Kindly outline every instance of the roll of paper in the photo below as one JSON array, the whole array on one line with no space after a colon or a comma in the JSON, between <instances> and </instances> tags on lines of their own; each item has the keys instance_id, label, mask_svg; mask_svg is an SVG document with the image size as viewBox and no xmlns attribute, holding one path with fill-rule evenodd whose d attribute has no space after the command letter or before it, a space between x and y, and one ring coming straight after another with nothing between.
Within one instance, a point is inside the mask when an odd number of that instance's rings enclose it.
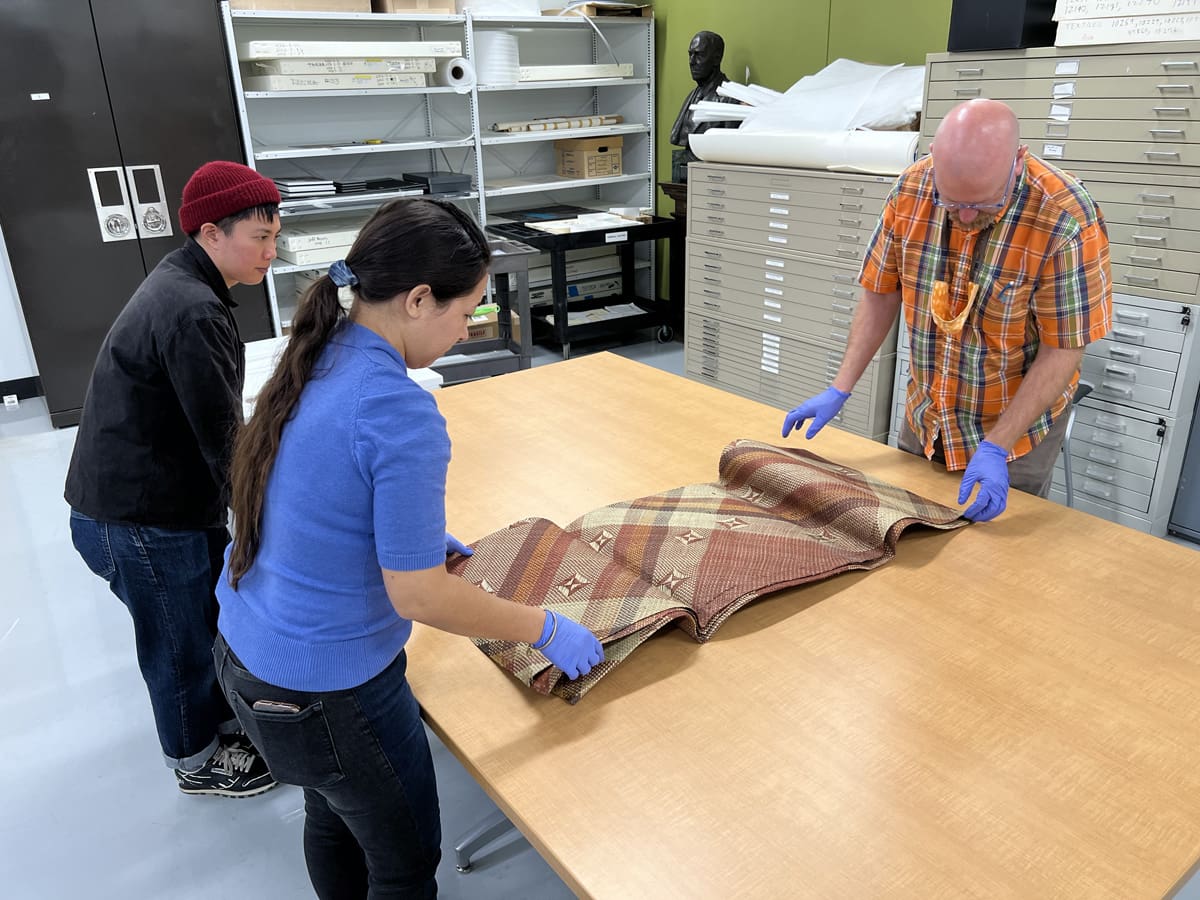
<instances>
[{"instance_id":1,"label":"roll of paper","mask_svg":"<svg viewBox=\"0 0 1200 900\"><path fill-rule=\"evenodd\" d=\"M435 77L437 85L452 87L457 93L464 94L470 92L476 81L476 73L471 63L462 56L450 59L439 60Z\"/></svg>"},{"instance_id":2,"label":"roll of paper","mask_svg":"<svg viewBox=\"0 0 1200 900\"><path fill-rule=\"evenodd\" d=\"M477 74L480 84L513 84L519 81L519 47L517 35L506 31L479 30L475 36L475 58L478 64Z\"/></svg>"},{"instance_id":3,"label":"roll of paper","mask_svg":"<svg viewBox=\"0 0 1200 900\"><path fill-rule=\"evenodd\" d=\"M784 133L748 133L735 128L712 128L703 133L689 135L689 147L703 161L819 169L887 175L898 175L916 159L919 133L898 131L815 131Z\"/></svg>"}]
</instances>

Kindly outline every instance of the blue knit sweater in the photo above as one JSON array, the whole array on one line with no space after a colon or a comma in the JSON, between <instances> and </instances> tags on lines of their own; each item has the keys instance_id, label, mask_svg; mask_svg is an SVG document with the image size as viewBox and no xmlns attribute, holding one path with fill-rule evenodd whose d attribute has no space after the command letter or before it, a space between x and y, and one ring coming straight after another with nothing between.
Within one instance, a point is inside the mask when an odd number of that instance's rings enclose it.
<instances>
[{"instance_id":1,"label":"blue knit sweater","mask_svg":"<svg viewBox=\"0 0 1200 900\"><path fill-rule=\"evenodd\" d=\"M279 687L310 691L342 690L360 685L382 671L405 646L412 624L395 613L386 593L380 568L413 572L443 564L446 556L444 498L451 443L433 396L410 379L400 353L366 327L346 322L336 331L320 357L293 416L286 425L265 494L261 544L253 565L233 591L224 572L216 591L220 603L219 630L252 674Z\"/></svg>"}]
</instances>

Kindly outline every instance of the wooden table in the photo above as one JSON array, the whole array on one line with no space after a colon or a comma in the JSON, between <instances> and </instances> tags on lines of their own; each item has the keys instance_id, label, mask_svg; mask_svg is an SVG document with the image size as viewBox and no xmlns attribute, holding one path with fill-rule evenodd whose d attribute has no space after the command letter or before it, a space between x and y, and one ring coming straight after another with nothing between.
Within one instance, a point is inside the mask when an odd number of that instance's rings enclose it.
<instances>
[{"instance_id":1,"label":"wooden table","mask_svg":"<svg viewBox=\"0 0 1200 900\"><path fill-rule=\"evenodd\" d=\"M1200 854L1200 553L1018 492L1000 520L950 533L909 533L889 565L774 595L736 614L703 646L674 631L644 645L576 705L536 695L496 668L469 641L419 626L410 645L409 678L431 726L576 893L597 898L767 898L1160 897L1183 879ZM544 516L564 525L591 508L688 483L714 480L721 448L736 437L778 441L782 412L604 353L437 392L455 444L448 489L448 525L462 539L474 539L528 515ZM960 480L899 451L827 427L815 440L791 442L951 505Z\"/></svg>"}]
</instances>

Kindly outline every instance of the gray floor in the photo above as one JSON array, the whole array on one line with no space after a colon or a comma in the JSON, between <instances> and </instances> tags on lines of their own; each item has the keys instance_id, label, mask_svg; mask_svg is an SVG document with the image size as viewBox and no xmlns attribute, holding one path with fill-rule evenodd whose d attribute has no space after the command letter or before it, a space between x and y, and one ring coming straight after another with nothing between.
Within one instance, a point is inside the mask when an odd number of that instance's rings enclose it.
<instances>
[{"instance_id":1,"label":"gray floor","mask_svg":"<svg viewBox=\"0 0 1200 900\"><path fill-rule=\"evenodd\" d=\"M84 566L70 544L62 485L76 430L53 430L41 398L0 411L0 716L0 895L7 900L56 900L60 898L237 898L289 898L311 896L301 850L302 802L300 791L286 785L260 797L236 801L182 796L162 762L143 685L135 664L131 626L124 608ZM570 898L571 892L520 835L514 832L493 844L468 875L454 871L452 842L497 808L446 749L431 735L443 812L444 857L439 876L440 895L447 898ZM677 373L682 371L683 345L647 343L576 345L574 356L604 348ZM539 347L535 365L552 364L562 357Z\"/></svg>"},{"instance_id":2,"label":"gray floor","mask_svg":"<svg viewBox=\"0 0 1200 900\"><path fill-rule=\"evenodd\" d=\"M162 765L143 686L134 661L131 629L123 607L81 563L70 544L62 485L75 430L52 430L43 402L24 401L17 410L0 409L0 697L0 895L9 900L144 898L266 900L311 896L301 851L302 810L299 790L285 786L259 797L239 801L184 797L175 789L173 776ZM468 875L454 871L452 840L496 809L492 802L432 735L446 840L439 884L443 898L556 900L572 894L522 837L513 833L497 842ZM574 346L574 355L606 349L678 374L682 372L683 345L648 342ZM537 348L534 365L554 364L561 356L549 349ZM1200 900L1200 875L1177 896Z\"/></svg>"}]
</instances>

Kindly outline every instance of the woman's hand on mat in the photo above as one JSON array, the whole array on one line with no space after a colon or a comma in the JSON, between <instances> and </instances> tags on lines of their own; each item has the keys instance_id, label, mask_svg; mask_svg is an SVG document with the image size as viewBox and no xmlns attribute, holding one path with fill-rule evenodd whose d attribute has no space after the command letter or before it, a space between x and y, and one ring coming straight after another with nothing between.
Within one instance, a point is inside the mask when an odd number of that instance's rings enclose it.
<instances>
[{"instance_id":1,"label":"woman's hand on mat","mask_svg":"<svg viewBox=\"0 0 1200 900\"><path fill-rule=\"evenodd\" d=\"M1009 489L1009 477L1005 449L988 441L983 441L977 448L964 473L958 499L960 505L966 503L975 485L979 484L979 490L974 503L962 515L973 521L989 521L1004 511Z\"/></svg>"},{"instance_id":2,"label":"woman's hand on mat","mask_svg":"<svg viewBox=\"0 0 1200 900\"><path fill-rule=\"evenodd\" d=\"M547 609L542 635L532 648L541 652L571 680L589 673L593 667L604 661L603 647L591 631L580 624Z\"/></svg>"},{"instance_id":3,"label":"woman's hand on mat","mask_svg":"<svg viewBox=\"0 0 1200 900\"><path fill-rule=\"evenodd\" d=\"M837 415L851 394L831 386L817 396L807 400L787 413L783 424L782 435L786 438L793 429L799 430L807 419L812 419L812 423L805 436L810 440L832 419Z\"/></svg>"},{"instance_id":4,"label":"woman's hand on mat","mask_svg":"<svg viewBox=\"0 0 1200 900\"><path fill-rule=\"evenodd\" d=\"M472 556L474 551L469 547L461 542L447 531L445 535L447 556L457 553L467 557Z\"/></svg>"}]
</instances>

